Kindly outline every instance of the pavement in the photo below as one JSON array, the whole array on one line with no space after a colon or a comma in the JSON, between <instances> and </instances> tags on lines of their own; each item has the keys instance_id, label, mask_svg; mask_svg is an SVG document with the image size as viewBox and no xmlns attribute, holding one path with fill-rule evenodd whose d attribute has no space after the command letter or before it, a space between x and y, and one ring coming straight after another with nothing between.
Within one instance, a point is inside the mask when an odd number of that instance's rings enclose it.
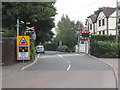
<instances>
[{"instance_id":1,"label":"pavement","mask_svg":"<svg viewBox=\"0 0 120 90\"><path fill-rule=\"evenodd\" d=\"M22 68L31 63L33 62L20 62L22 63L13 64L15 65L6 66L2 66L2 76L6 75L10 75L9 74L14 72L21 71Z\"/></svg>"},{"instance_id":2,"label":"pavement","mask_svg":"<svg viewBox=\"0 0 120 90\"><path fill-rule=\"evenodd\" d=\"M120 90L120 86L119 81L120 83L119 79L120 80L118 77L120 77L119 71L120 73L119 69L120 71L119 66L119 59L117 58L100 58L100 60L106 63L112 67L116 77L115 77L117 80L117 86L119 90Z\"/></svg>"}]
</instances>

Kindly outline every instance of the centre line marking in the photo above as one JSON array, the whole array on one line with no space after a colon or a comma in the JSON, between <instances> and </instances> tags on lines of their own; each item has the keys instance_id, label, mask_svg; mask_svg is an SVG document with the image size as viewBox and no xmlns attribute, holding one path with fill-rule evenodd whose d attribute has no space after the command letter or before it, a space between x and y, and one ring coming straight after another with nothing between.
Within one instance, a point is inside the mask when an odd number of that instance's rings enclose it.
<instances>
[{"instance_id":1,"label":"centre line marking","mask_svg":"<svg viewBox=\"0 0 120 90\"><path fill-rule=\"evenodd\" d=\"M69 63L72 63L61 55L59 53L58 56L62 58L68 62L69 64L68 69L67 67L67 71L69 71L71 67L71 64Z\"/></svg>"},{"instance_id":2,"label":"centre line marking","mask_svg":"<svg viewBox=\"0 0 120 90\"><path fill-rule=\"evenodd\" d=\"M67 71L70 70L71 66L71 65L70 63L67 69Z\"/></svg>"}]
</instances>

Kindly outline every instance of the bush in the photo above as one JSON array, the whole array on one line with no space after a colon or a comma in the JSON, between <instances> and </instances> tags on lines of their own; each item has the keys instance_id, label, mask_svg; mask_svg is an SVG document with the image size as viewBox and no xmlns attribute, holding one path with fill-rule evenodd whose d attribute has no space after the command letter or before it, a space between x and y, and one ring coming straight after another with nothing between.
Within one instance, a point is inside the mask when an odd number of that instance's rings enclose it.
<instances>
[{"instance_id":1,"label":"bush","mask_svg":"<svg viewBox=\"0 0 120 90\"><path fill-rule=\"evenodd\" d=\"M6 28L5 33L2 34L3 37L14 37L15 32L13 30L9 30L7 29Z\"/></svg>"},{"instance_id":2,"label":"bush","mask_svg":"<svg viewBox=\"0 0 120 90\"><path fill-rule=\"evenodd\" d=\"M102 41L111 42L115 42L116 40L116 35L92 35L91 38L91 42L98 41ZM120 34L119 37L120 39Z\"/></svg>"},{"instance_id":3,"label":"bush","mask_svg":"<svg viewBox=\"0 0 120 90\"><path fill-rule=\"evenodd\" d=\"M70 48L69 50L68 46L64 45L65 46L60 46L58 47L58 51L65 52L70 52Z\"/></svg>"},{"instance_id":4,"label":"bush","mask_svg":"<svg viewBox=\"0 0 120 90\"><path fill-rule=\"evenodd\" d=\"M32 62L35 58L35 46L33 42L31 42L30 45L30 59Z\"/></svg>"},{"instance_id":5,"label":"bush","mask_svg":"<svg viewBox=\"0 0 120 90\"><path fill-rule=\"evenodd\" d=\"M92 43L91 46L90 50L90 54L95 56L98 57L103 57L101 58L105 57L103 58L107 57L110 58L114 58L118 57L119 53L118 49L119 51L120 49L120 43L113 43L102 41L96 41Z\"/></svg>"},{"instance_id":6,"label":"bush","mask_svg":"<svg viewBox=\"0 0 120 90\"><path fill-rule=\"evenodd\" d=\"M57 50L60 51L62 51L62 46L58 46Z\"/></svg>"}]
</instances>

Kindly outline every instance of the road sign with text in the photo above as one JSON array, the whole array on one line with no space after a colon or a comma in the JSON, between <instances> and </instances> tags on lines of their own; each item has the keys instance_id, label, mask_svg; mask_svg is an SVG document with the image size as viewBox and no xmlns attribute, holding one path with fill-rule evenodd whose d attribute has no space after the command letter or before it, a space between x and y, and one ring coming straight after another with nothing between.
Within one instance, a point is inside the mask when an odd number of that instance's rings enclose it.
<instances>
[{"instance_id":1,"label":"road sign with text","mask_svg":"<svg viewBox=\"0 0 120 90\"><path fill-rule=\"evenodd\" d=\"M30 60L30 37L28 36L17 36L17 60Z\"/></svg>"}]
</instances>

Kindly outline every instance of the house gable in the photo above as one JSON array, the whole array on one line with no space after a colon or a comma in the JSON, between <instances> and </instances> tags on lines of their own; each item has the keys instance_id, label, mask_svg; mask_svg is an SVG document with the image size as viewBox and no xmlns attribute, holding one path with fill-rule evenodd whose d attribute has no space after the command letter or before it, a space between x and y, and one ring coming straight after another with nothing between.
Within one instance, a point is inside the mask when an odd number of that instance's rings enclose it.
<instances>
[{"instance_id":1,"label":"house gable","mask_svg":"<svg viewBox=\"0 0 120 90\"><path fill-rule=\"evenodd\" d=\"M113 29L115 31L116 18L115 15L116 15L115 8L104 8L106 7L102 8L98 16L97 21L97 29L98 27L97 32L99 34L114 34ZM111 30L112 30L112 31L111 32Z\"/></svg>"}]
</instances>

